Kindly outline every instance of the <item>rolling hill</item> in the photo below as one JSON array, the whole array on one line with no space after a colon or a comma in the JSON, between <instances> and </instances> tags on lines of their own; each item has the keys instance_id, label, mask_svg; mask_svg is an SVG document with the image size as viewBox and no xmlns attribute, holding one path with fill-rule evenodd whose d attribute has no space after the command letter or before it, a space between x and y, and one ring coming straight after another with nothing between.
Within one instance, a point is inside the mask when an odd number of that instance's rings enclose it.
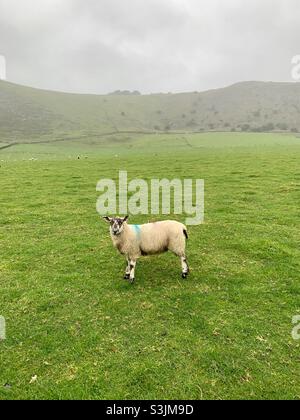
<instances>
[{"instance_id":1,"label":"rolling hill","mask_svg":"<svg viewBox=\"0 0 300 420\"><path fill-rule=\"evenodd\" d=\"M45 91L0 81L0 144L4 147L13 143L49 142L67 139L100 137L109 133L142 132L167 132L178 131L191 132L214 131L249 131L260 132L279 131L296 132L300 131L300 84L290 83L242 82L226 88L197 93L138 95L115 94L111 95L82 95Z\"/></svg>"}]
</instances>

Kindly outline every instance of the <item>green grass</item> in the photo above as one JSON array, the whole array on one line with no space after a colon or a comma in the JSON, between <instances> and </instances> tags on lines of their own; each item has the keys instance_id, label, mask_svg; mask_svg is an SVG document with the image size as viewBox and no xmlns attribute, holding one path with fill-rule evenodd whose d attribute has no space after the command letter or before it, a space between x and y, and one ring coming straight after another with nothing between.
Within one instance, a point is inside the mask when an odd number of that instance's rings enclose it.
<instances>
[{"instance_id":1,"label":"green grass","mask_svg":"<svg viewBox=\"0 0 300 420\"><path fill-rule=\"evenodd\" d=\"M17 146L0 151L0 236L1 246L0 273L0 312L7 320L7 340L0 343L0 399L203 399L300 399L299 367L300 343L291 338L292 317L300 312L299 252L300 140L293 136L224 134L190 136L147 136L128 139L115 137L94 141L39 145ZM136 283L133 287L122 280L124 262L112 247L107 228L95 211L97 181L102 178L117 178L119 169L128 170L130 178L175 177L205 178L206 184L206 221L204 225L190 228L188 251L192 274L187 282L181 280L179 262L170 254L142 260L138 263ZM147 221L147 215L131 219L136 223ZM36 375L38 380L30 385L31 378Z\"/></svg>"}]
</instances>

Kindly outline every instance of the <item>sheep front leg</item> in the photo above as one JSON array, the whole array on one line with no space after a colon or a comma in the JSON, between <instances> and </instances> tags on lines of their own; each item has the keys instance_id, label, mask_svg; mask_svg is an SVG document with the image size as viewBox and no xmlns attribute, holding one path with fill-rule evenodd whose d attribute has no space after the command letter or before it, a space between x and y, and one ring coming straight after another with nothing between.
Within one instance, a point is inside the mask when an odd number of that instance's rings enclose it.
<instances>
[{"instance_id":1,"label":"sheep front leg","mask_svg":"<svg viewBox=\"0 0 300 420\"><path fill-rule=\"evenodd\" d=\"M130 274L129 279L130 283L132 283L133 284L135 280L135 272L136 264L136 260L132 260L131 258L130 263Z\"/></svg>"},{"instance_id":2,"label":"sheep front leg","mask_svg":"<svg viewBox=\"0 0 300 420\"><path fill-rule=\"evenodd\" d=\"M130 270L131 272L130 267L130 261L127 257L127 265L124 277L125 280L129 280L130 276Z\"/></svg>"}]
</instances>

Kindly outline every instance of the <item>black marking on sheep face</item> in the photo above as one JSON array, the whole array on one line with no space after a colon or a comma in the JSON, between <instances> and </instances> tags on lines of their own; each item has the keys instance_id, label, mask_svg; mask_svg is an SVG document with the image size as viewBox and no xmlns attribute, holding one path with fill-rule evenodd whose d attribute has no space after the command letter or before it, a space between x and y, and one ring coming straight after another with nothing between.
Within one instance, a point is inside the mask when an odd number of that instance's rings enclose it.
<instances>
[{"instance_id":1,"label":"black marking on sheep face","mask_svg":"<svg viewBox=\"0 0 300 420\"><path fill-rule=\"evenodd\" d=\"M112 235L117 236L121 235L121 234L123 231L124 227L124 223L127 221L128 217L127 215L125 218L116 217L116 218L105 217L104 219L109 223L110 223L110 226Z\"/></svg>"},{"instance_id":2,"label":"black marking on sheep face","mask_svg":"<svg viewBox=\"0 0 300 420\"><path fill-rule=\"evenodd\" d=\"M111 228L113 235L118 236L122 233L123 229L123 225L124 221L122 219L118 218L116 219L114 219L111 223Z\"/></svg>"}]
</instances>

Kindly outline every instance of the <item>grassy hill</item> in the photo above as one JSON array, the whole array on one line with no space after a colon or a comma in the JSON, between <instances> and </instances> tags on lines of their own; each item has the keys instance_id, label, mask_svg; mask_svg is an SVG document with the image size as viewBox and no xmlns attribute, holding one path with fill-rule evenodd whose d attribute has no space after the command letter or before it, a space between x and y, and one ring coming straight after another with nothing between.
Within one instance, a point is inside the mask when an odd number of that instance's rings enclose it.
<instances>
[{"instance_id":1,"label":"grassy hill","mask_svg":"<svg viewBox=\"0 0 300 420\"><path fill-rule=\"evenodd\" d=\"M274 83L252 82L240 83L226 88L199 93L137 95L87 95L69 94L39 90L0 81L0 147L12 143L50 142L68 139L99 137L108 133L127 132L184 131L190 132L213 131L281 131L296 132L300 131L300 84L292 83Z\"/></svg>"}]
</instances>

